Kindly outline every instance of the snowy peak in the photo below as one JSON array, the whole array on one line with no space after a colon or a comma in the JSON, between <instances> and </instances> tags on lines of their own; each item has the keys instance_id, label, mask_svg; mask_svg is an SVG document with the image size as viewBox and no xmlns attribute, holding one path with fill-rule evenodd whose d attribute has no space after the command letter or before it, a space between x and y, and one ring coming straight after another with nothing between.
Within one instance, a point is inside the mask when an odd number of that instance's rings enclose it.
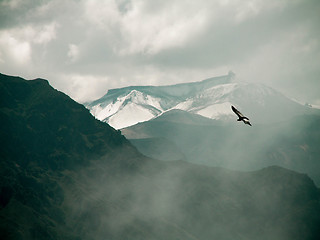
<instances>
[{"instance_id":1,"label":"snowy peak","mask_svg":"<svg viewBox=\"0 0 320 240\"><path fill-rule=\"evenodd\" d=\"M245 112L249 116L254 116L253 122L264 122L272 120L272 115L278 117L278 121L291 117L294 112L298 113L303 111L304 107L290 100L275 90L262 84L244 83L234 81L234 75L231 71L228 75L208 79L198 82L187 83L165 86L135 86L109 90L103 97L95 101L85 104L92 114L98 119L106 122L117 129L123 128L158 117L163 113L174 109L186 111L195 114L208 118L220 120L233 120L235 117L229 106L234 105Z\"/></svg>"},{"instance_id":2,"label":"snowy peak","mask_svg":"<svg viewBox=\"0 0 320 240\"><path fill-rule=\"evenodd\" d=\"M119 96L112 101L100 102L102 103L94 105L90 108L90 112L98 119L102 121L108 122L113 127L118 129L126 126L130 126L135 124L138 122L146 121L160 114L163 110L160 104L161 98L156 98L140 91L133 89L126 95L123 94Z\"/></svg>"}]
</instances>

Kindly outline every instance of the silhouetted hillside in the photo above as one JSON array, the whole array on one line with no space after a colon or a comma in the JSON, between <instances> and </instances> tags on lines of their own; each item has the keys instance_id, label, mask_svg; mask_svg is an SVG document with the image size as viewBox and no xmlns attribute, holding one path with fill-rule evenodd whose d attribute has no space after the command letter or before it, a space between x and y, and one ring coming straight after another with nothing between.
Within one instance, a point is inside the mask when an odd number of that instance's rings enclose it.
<instances>
[{"instance_id":1,"label":"silhouetted hillside","mask_svg":"<svg viewBox=\"0 0 320 240\"><path fill-rule=\"evenodd\" d=\"M106 124L94 119L87 109L74 101L64 94L52 88L46 80L39 79L28 81L15 77L0 75L0 114L1 118L0 131L1 160L0 164L1 180L0 190L1 194L0 202L1 214L1 238L26 239L47 239L56 238L71 230L65 230L64 221L65 215L61 208L65 194L59 183L59 176L64 176L64 170L75 171L89 165L90 161L104 156L104 160L110 165L117 165L117 169L124 169L135 164L135 158L141 156L120 133ZM118 162L118 154L122 155ZM125 154L131 156L124 158ZM120 167L122 163L125 168Z\"/></svg>"},{"instance_id":2,"label":"silhouetted hillside","mask_svg":"<svg viewBox=\"0 0 320 240\"><path fill-rule=\"evenodd\" d=\"M107 125L93 119L88 112L83 106L78 104L64 94L53 89L46 80L38 79L31 81L26 81L18 78L1 75L1 127L1 145L5 146L3 154L5 158L14 158L17 164L25 166L32 162L39 164L43 167L59 168L74 165L75 155L78 162L92 155L100 155L109 152L117 146L128 144L124 137L112 128ZM50 157L50 162L43 161L43 157Z\"/></svg>"}]
</instances>

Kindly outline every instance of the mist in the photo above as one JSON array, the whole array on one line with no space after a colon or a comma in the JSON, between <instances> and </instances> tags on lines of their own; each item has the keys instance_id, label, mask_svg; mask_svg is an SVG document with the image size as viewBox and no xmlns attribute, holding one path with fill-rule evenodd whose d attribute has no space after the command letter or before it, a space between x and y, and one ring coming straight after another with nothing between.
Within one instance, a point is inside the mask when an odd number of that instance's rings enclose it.
<instances>
[{"instance_id":1,"label":"mist","mask_svg":"<svg viewBox=\"0 0 320 240\"><path fill-rule=\"evenodd\" d=\"M97 160L91 161L91 165L74 174L68 173L68 181L61 179L65 194L64 206L70 214L66 217L66 224L77 231L84 239L121 239L125 238L136 239L232 239L240 236L247 239L290 239L294 237L298 239L306 233L298 232L300 223L295 220L294 215L299 211L305 211L303 206L312 192L312 181L304 175L300 175L277 167L267 168L257 172L240 172L219 168L210 168L179 161L167 162L146 159L132 170L125 168L119 171L110 168L110 160L107 156ZM310 191L297 195L294 190L300 184L310 185ZM130 155L127 159L130 163ZM281 184L275 183L281 180Z\"/></svg>"},{"instance_id":2,"label":"mist","mask_svg":"<svg viewBox=\"0 0 320 240\"><path fill-rule=\"evenodd\" d=\"M216 120L196 121L190 121L194 117L190 114L189 116L178 112L175 120L166 116L123 129L122 132L140 151L148 156L155 158L159 156L163 160L178 160L178 158L185 160L189 162L208 166L221 167L236 170L247 171L258 170L265 167L276 165L307 174L319 185L320 183L319 164L318 157L320 153L317 146L320 142L318 125L320 120L318 110L311 110L306 114L297 115L292 117L277 115L270 116L270 113L275 111L261 111L257 112L249 108L244 110L246 115L249 116L252 127L236 121L237 117L220 121Z\"/></svg>"}]
</instances>

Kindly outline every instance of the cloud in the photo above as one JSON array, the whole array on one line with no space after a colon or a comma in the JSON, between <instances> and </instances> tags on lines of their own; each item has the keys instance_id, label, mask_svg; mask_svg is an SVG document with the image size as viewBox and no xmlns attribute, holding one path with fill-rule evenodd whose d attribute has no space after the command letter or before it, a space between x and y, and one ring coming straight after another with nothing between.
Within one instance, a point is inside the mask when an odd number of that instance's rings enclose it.
<instances>
[{"instance_id":1,"label":"cloud","mask_svg":"<svg viewBox=\"0 0 320 240\"><path fill-rule=\"evenodd\" d=\"M40 1L2 1L0 11L0 66L5 72L28 78L44 77L59 84L59 89L63 91L68 90L71 95L82 99L90 97L85 92L73 87L74 81L60 76L92 76L88 78L78 78L77 82L84 81L81 85L99 89L87 91L93 94L90 98L97 98L102 85L106 88L121 87L126 85L149 84L161 85L186 81L194 81L220 74L226 74L230 69L237 73L238 78L248 81L260 81L277 88L290 95L297 95L305 101L316 101L320 98L317 92L319 71L318 67L320 47L318 43L320 34L318 26L320 6L319 1L287 0L273 1L254 0L244 2L240 0L214 0L185 1L177 0L168 1L152 0L107 0L103 1L91 0L68 1L56 0ZM304 88L308 94L303 94L293 86L300 86L302 77ZM90 85L85 82L96 77L99 84ZM14 67L19 61L22 65L18 68Z\"/></svg>"},{"instance_id":2,"label":"cloud","mask_svg":"<svg viewBox=\"0 0 320 240\"><path fill-rule=\"evenodd\" d=\"M69 44L69 49L67 54L69 58L70 58L72 62L77 60L77 59L79 56L79 47L77 45L73 44Z\"/></svg>"},{"instance_id":3,"label":"cloud","mask_svg":"<svg viewBox=\"0 0 320 240\"><path fill-rule=\"evenodd\" d=\"M56 34L58 26L54 21L43 25L33 25L27 24L23 26L19 27L2 30L0 30L0 67L11 74L16 75L20 74L25 77L29 77L31 72L37 72L37 69L45 68L43 65L42 61L46 59L47 48L48 44L56 39ZM35 78L40 76L30 76Z\"/></svg>"},{"instance_id":4,"label":"cloud","mask_svg":"<svg viewBox=\"0 0 320 240\"><path fill-rule=\"evenodd\" d=\"M120 54L133 54L137 53L148 54L156 54L164 50L177 47L180 48L184 47L189 40L193 38L204 29L206 22L206 16L202 10L203 9L192 11L194 3L186 2L183 7L173 1L165 4L162 2L160 8L150 10L150 7L147 2L140 2L132 7L132 8L127 14L123 16L121 23L122 27L122 34L124 39L126 40L124 48L120 50Z\"/></svg>"},{"instance_id":5,"label":"cloud","mask_svg":"<svg viewBox=\"0 0 320 240\"><path fill-rule=\"evenodd\" d=\"M30 43L27 41L21 40L13 36L8 32L4 32L0 33L0 53L2 65L3 64L7 63L7 61L16 63L18 66L24 64L26 64L30 61L31 57L31 50Z\"/></svg>"},{"instance_id":6,"label":"cloud","mask_svg":"<svg viewBox=\"0 0 320 240\"><path fill-rule=\"evenodd\" d=\"M84 102L89 100L93 100L91 95L101 95L105 93L105 88L110 80L108 77L94 75L72 74L67 74L59 76L59 81L55 82L54 87L60 88L64 88L65 93L77 100L81 102ZM65 84L66 80L69 84L66 86Z\"/></svg>"},{"instance_id":7,"label":"cloud","mask_svg":"<svg viewBox=\"0 0 320 240\"><path fill-rule=\"evenodd\" d=\"M5 0L3 1L2 1L1 5L4 7L8 7L12 9L17 8L18 5L21 4L22 1L20 0Z\"/></svg>"},{"instance_id":8,"label":"cloud","mask_svg":"<svg viewBox=\"0 0 320 240\"><path fill-rule=\"evenodd\" d=\"M36 29L34 32L34 37L33 35L34 40L32 40L36 43L40 44L44 44L49 42L56 38L56 32L57 24L53 22L47 25L41 26L40 29Z\"/></svg>"}]
</instances>

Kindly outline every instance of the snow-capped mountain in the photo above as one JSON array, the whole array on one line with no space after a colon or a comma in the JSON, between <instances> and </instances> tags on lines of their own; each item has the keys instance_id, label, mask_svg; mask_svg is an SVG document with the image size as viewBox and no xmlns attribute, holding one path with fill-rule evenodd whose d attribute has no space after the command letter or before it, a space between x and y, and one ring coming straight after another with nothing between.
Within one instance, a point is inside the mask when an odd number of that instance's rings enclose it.
<instances>
[{"instance_id":1,"label":"snow-capped mountain","mask_svg":"<svg viewBox=\"0 0 320 240\"><path fill-rule=\"evenodd\" d=\"M300 113L306 108L292 101L273 89L261 84L245 83L236 81L234 73L230 72L228 75L207 79L199 82L185 83L175 85L163 86L134 86L110 90L101 98L95 101L84 104L96 118L100 120L108 123L116 129L120 129L155 118L170 110L177 109L200 115L208 118L222 120L234 119L235 115L231 110L229 106L234 105L249 116L253 117L253 123L257 122L272 121L280 121L294 115L294 112Z\"/></svg>"}]
</instances>

